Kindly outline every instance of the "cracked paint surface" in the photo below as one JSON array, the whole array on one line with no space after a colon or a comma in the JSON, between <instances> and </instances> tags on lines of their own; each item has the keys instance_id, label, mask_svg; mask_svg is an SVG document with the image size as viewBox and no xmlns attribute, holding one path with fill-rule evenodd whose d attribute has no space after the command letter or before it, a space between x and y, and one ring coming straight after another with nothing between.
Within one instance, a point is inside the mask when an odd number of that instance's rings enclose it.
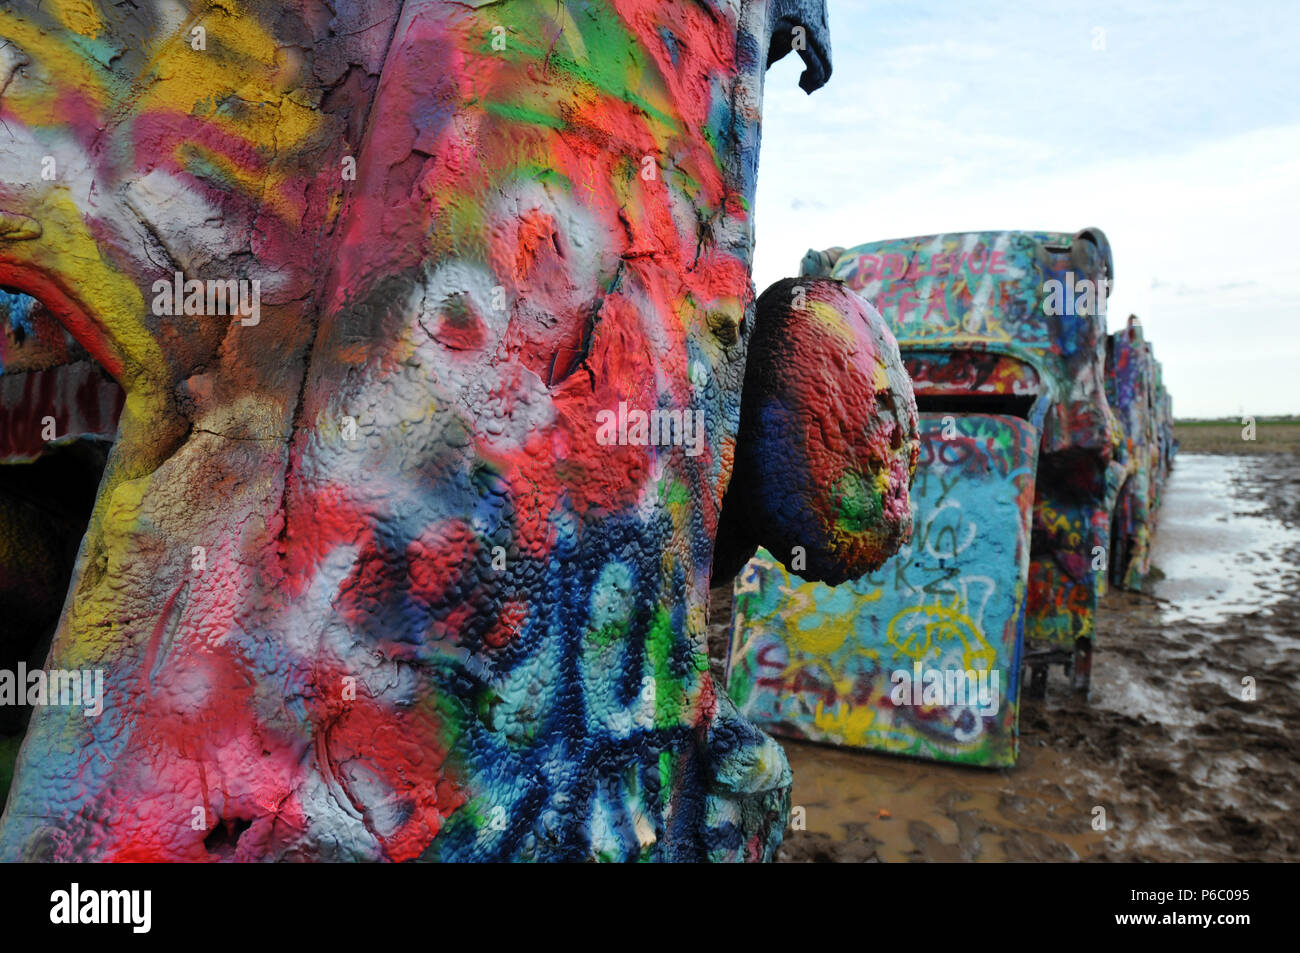
<instances>
[{"instance_id":1,"label":"cracked paint surface","mask_svg":"<svg viewBox=\"0 0 1300 953\"><path fill-rule=\"evenodd\" d=\"M125 390L118 432L47 664L104 671L108 697L100 718L53 706L35 710L0 829L0 858L61 860L352 859L767 859L779 842L788 810L789 770L779 746L743 717L709 675L703 629L715 542L721 522L789 534L779 507L766 520L724 516L723 497L739 459L764 438L745 434L740 390L748 375L780 380L780 347L748 355L751 340L781 309L757 307L749 273L763 71L799 38L809 92L829 76L829 43L820 2L445 2L134 4L45 1L0 10L0 287L35 301ZM812 405L786 422L826 472L875 486L891 509L854 514L856 539L816 527L806 545L846 572L865 572L898 543L891 528L872 535L872 518L907 524L894 449L872 444L879 395L905 408L911 395L853 349L879 335L851 297L826 301L800 352L830 362L856 415L825 449L817 447L833 405ZM154 286L180 271L184 280L259 282L260 320L156 311ZM702 412L706 439L697 455L669 433L629 429L616 444L599 439L598 414L623 405L645 413ZM832 491L814 475L798 489L811 512L828 513Z\"/></svg>"}]
</instances>

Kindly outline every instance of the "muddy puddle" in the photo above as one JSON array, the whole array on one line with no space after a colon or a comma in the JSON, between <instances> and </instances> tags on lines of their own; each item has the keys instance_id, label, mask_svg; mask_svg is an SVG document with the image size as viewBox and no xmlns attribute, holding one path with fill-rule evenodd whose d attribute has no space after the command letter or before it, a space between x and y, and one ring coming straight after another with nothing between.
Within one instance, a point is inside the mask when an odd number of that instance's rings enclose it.
<instances>
[{"instance_id":1,"label":"muddy puddle","mask_svg":"<svg viewBox=\"0 0 1300 953\"><path fill-rule=\"evenodd\" d=\"M1086 704L1071 696L1058 669L1053 671L1046 699L1021 702L1021 760L1012 770L988 770L958 767L783 740L794 774L794 823L778 855L784 861L971 861L1062 860L1171 861L1296 860L1300 853L1300 687L1300 529L1285 526L1278 514L1293 512L1300 492L1300 458L1293 455L1236 456L1180 455L1164 500L1153 554L1154 580L1150 593L1111 592L1099 613L1092 696Z\"/></svg>"},{"instance_id":2,"label":"muddy puddle","mask_svg":"<svg viewBox=\"0 0 1300 953\"><path fill-rule=\"evenodd\" d=\"M1164 573L1151 590L1161 601L1162 617L1167 621L1220 622L1232 616L1271 606L1287 598L1288 551L1300 548L1300 528L1288 527L1270 515L1267 500L1247 498L1241 491L1260 464L1258 458L1189 454L1178 458L1178 472L1167 488L1152 553L1153 563Z\"/></svg>"}]
</instances>

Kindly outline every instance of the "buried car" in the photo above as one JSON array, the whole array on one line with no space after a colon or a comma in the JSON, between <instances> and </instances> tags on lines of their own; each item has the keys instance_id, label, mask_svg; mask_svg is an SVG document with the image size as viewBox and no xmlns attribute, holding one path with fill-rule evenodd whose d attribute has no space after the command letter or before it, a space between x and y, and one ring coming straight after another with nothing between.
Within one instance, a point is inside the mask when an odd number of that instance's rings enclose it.
<instances>
[{"instance_id":1,"label":"buried car","mask_svg":"<svg viewBox=\"0 0 1300 953\"><path fill-rule=\"evenodd\" d=\"M1139 592L1150 570L1150 543L1155 530L1161 494L1172 466L1172 458L1177 448L1173 439L1170 399L1164 388L1162 370L1136 316L1130 315L1125 327L1107 337L1107 397L1117 419L1119 441L1107 475L1107 509L1111 514L1110 584Z\"/></svg>"},{"instance_id":2,"label":"buried car","mask_svg":"<svg viewBox=\"0 0 1300 953\"><path fill-rule=\"evenodd\" d=\"M1063 664L1080 692L1088 689L1097 600L1105 587L1110 525L1106 481L1118 432L1106 398L1105 304L1113 272L1109 243L1098 229L1076 232L983 232L944 234L808 252L803 272L839 279L876 305L897 337L920 411L922 453L913 490L915 523L912 541L881 569L840 587L805 581L786 552L762 553L743 570L735 585L734 625L728 663L728 688L744 713L778 734L992 767L1015 763L1021 668L1028 665L1041 692L1050 664Z\"/></svg>"},{"instance_id":3,"label":"buried car","mask_svg":"<svg viewBox=\"0 0 1300 953\"><path fill-rule=\"evenodd\" d=\"M177 4L30 1L0 10L0 283L9 299L6 335L35 314L65 376L91 361L120 389L120 419L70 578L44 577L46 619L3 629L11 658L45 656L49 672L103 674L103 713L38 701L32 708L0 828L3 860L209 860L768 859L787 821L790 774L780 747L740 713L709 674L704 619L715 550L730 563L790 537L793 517L821 576L834 581L860 576L891 554L911 524L907 487L918 446L911 393L887 329L858 297L835 282L809 283L808 299L756 302L749 272L763 74L768 63L797 49L809 92L830 75L823 4L777 0L448 3L417 0L216 4L189 15ZM17 363L5 425L26 432L23 455L45 458L53 442L101 434L104 418L61 416ZM796 447L808 465L794 500L749 463ZM766 396L787 402L778 433L741 425L774 421ZM48 655L38 645L51 610L58 618ZM783 367L787 334L806 366ZM841 488L855 487L853 512L840 512Z\"/></svg>"}]
</instances>

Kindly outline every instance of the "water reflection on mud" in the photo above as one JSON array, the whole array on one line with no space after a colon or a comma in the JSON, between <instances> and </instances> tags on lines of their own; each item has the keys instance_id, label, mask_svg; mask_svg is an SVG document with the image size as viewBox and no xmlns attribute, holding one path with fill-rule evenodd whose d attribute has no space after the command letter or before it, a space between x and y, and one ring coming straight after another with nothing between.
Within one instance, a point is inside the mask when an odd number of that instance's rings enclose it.
<instances>
[{"instance_id":1,"label":"water reflection on mud","mask_svg":"<svg viewBox=\"0 0 1300 953\"><path fill-rule=\"evenodd\" d=\"M1300 529L1286 527L1269 515L1267 501L1246 499L1239 488L1249 481L1251 469L1259 464L1254 458L1187 454L1178 458L1176 475L1167 488L1153 547L1153 563L1165 576L1155 582L1152 593L1162 600L1161 611L1166 621L1183 620L1213 622L1275 604L1289 595L1281 583L1289 567L1286 551L1300 546Z\"/></svg>"}]
</instances>

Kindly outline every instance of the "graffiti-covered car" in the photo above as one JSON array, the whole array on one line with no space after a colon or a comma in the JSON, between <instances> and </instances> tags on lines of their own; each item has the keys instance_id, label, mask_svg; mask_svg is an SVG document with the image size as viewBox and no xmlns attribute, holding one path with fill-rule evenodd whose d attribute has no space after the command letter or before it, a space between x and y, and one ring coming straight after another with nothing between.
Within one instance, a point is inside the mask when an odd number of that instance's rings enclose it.
<instances>
[{"instance_id":1,"label":"graffiti-covered car","mask_svg":"<svg viewBox=\"0 0 1300 953\"><path fill-rule=\"evenodd\" d=\"M72 431L114 437L69 558L40 570L42 616L30 625L0 616L0 639L16 660L0 681L15 702L19 652L71 685L94 684L93 709L23 691L31 715L19 735L0 725L0 769L16 766L0 824L0 860L758 860L770 858L786 827L791 776L780 745L739 714L711 674L704 626L716 551L739 561L818 519L821 543L801 537L811 563L837 582L877 567L911 527L908 488L917 449L912 392L884 323L841 283L810 284L802 306L755 296L750 270L764 69L792 51L804 61L803 90L823 86L832 66L822 0L709 0L699 3L382 0L250 0L236 5L19 0L0 11L0 274L17 361L0 369L5 445L38 467ZM765 483L767 455L798 462L799 491ZM34 339L71 369L43 376L24 361ZM0 593L21 586L29 564L0 555ZM23 546L39 522L16 510L8 538ZM768 504L759 519L729 513L723 496Z\"/></svg>"},{"instance_id":2,"label":"graffiti-covered car","mask_svg":"<svg viewBox=\"0 0 1300 953\"><path fill-rule=\"evenodd\" d=\"M1117 421L1117 447L1107 474L1107 509L1111 516L1109 584L1139 592L1150 570L1151 542L1163 487L1169 473L1176 446L1173 440L1169 394L1164 390L1162 368L1135 315L1129 317L1126 327L1109 336L1107 348L1107 397Z\"/></svg>"},{"instance_id":3,"label":"graffiti-covered car","mask_svg":"<svg viewBox=\"0 0 1300 953\"><path fill-rule=\"evenodd\" d=\"M1041 690L1050 664L1063 664L1079 690L1087 690L1098 597L1105 583L1109 520L1105 490L1117 432L1106 398L1105 304L1114 271L1109 244L1101 230L1087 229L1074 234L1024 231L952 233L808 252L803 274L839 279L875 305L894 332L918 402L922 450L913 489L913 539L880 570L838 587L803 581L786 553L760 553L737 577L728 689L746 714L778 734L987 766L1011 764L1016 759L1020 672L1026 663Z\"/></svg>"}]
</instances>

